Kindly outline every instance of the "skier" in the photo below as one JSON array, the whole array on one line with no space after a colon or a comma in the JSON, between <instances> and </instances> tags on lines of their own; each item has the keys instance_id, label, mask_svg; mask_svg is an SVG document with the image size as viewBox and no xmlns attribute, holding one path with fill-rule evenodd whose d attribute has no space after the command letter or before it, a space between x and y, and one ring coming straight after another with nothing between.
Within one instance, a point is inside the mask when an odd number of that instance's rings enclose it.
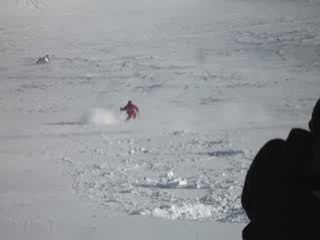
<instances>
[{"instance_id":1,"label":"skier","mask_svg":"<svg viewBox=\"0 0 320 240\"><path fill-rule=\"evenodd\" d=\"M120 111L126 111L127 115L128 115L126 121L130 120L131 118L135 119L137 115L138 112L139 114L139 109L137 105L133 104L132 101L129 100L126 106L124 107L122 107L121 106Z\"/></svg>"}]
</instances>

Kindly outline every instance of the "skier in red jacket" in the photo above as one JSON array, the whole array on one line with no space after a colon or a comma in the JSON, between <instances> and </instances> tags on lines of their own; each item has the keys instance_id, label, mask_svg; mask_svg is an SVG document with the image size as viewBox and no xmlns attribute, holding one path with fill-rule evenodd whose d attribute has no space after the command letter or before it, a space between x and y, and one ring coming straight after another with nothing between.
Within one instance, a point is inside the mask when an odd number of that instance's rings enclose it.
<instances>
[{"instance_id":1,"label":"skier in red jacket","mask_svg":"<svg viewBox=\"0 0 320 240\"><path fill-rule=\"evenodd\" d=\"M128 115L126 121L130 120L131 118L135 119L137 115L138 112L139 114L139 107L132 103L132 101L128 101L127 105L125 107L121 107L120 110L121 111L126 111L126 112Z\"/></svg>"}]
</instances>

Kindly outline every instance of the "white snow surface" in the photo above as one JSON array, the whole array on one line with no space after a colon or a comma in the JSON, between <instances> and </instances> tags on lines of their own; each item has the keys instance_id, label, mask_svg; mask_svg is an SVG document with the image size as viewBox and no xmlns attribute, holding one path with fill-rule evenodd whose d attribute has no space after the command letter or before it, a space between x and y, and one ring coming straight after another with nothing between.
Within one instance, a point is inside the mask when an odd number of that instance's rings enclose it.
<instances>
[{"instance_id":1,"label":"white snow surface","mask_svg":"<svg viewBox=\"0 0 320 240\"><path fill-rule=\"evenodd\" d=\"M119 124L122 120L120 117L120 115L118 115L113 112L112 111L101 108L95 108L87 111L82 118L82 123L85 124L91 124L99 126L101 126L106 125L104 126Z\"/></svg>"},{"instance_id":2,"label":"white snow surface","mask_svg":"<svg viewBox=\"0 0 320 240\"><path fill-rule=\"evenodd\" d=\"M248 221L241 207L240 198L246 172L255 154L266 141L272 138L285 138L292 127L306 128L315 101L320 97L319 69L320 65L320 8L318 0L265 1L237 0L64 0L14 1L0 0L0 182L0 225L1 239L8 240L33 239L85 240L116 239L215 239L224 240L241 239L241 230ZM130 100L139 105L140 114L135 121L125 122L125 114L119 111ZM41 65L34 64L47 53L50 57L50 63Z\"/></svg>"}]
</instances>

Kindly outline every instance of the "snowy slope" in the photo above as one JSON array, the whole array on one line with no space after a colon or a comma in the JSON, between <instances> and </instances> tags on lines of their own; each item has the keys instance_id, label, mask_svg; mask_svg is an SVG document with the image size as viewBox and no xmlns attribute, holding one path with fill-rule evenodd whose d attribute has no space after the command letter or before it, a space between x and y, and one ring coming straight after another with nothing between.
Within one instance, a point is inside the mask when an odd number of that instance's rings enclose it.
<instances>
[{"instance_id":1,"label":"snowy slope","mask_svg":"<svg viewBox=\"0 0 320 240\"><path fill-rule=\"evenodd\" d=\"M193 239L241 239L241 231L247 220L240 204L240 196L245 174L256 152L266 140L276 137L285 138L291 127L306 127L313 105L320 94L319 70L320 62L319 6L317 1L255 1L189 0L159 1L147 0L39 1L42 5L36 9L26 1L10 1L0 0L0 160L0 231L4 240L27 239ZM141 109L140 117L136 121L125 123L118 109L132 99ZM37 58L50 54L51 64L36 65Z\"/></svg>"}]
</instances>

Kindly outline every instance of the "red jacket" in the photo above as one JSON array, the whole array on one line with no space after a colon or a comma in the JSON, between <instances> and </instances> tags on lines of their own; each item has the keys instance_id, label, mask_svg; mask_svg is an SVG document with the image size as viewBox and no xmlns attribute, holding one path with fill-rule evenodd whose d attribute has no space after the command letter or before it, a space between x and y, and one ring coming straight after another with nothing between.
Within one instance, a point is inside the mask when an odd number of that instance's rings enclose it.
<instances>
[{"instance_id":1,"label":"red jacket","mask_svg":"<svg viewBox=\"0 0 320 240\"><path fill-rule=\"evenodd\" d=\"M128 103L125 107L121 108L121 111L125 111L129 114L133 112L139 112L139 110L138 106L137 106L131 102L128 102Z\"/></svg>"}]
</instances>

